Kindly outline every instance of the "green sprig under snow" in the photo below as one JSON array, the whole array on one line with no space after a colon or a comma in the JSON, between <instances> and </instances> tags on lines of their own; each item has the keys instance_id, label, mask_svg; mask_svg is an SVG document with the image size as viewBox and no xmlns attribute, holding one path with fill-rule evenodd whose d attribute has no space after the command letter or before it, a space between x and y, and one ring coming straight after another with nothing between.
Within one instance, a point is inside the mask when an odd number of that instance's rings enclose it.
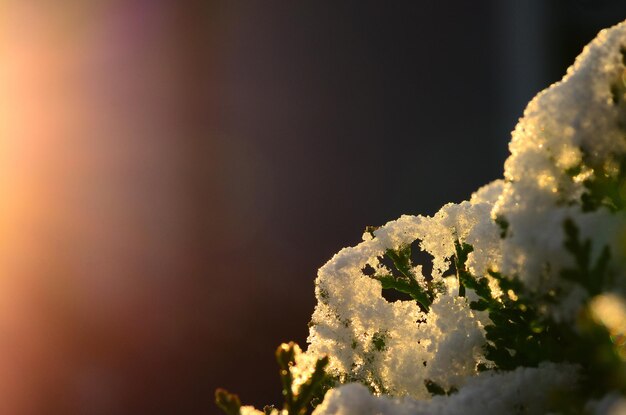
<instances>
[{"instance_id":1,"label":"green sprig under snow","mask_svg":"<svg viewBox=\"0 0 626 415\"><path fill-rule=\"evenodd\" d=\"M626 406L626 22L602 32L583 52L564 78L531 100L513 134L503 178L480 189L466 202L446 205L432 217L404 216L381 227L367 229L360 245L343 249L319 270L316 282L317 303L310 325L309 348L296 359L310 363L281 366L283 372L299 373L301 385L314 385L323 377L329 390L322 403L315 408L313 415L541 413L549 412L605 414ZM308 409L289 394L288 382L283 385L287 392L283 414L305 413ZM425 274L423 266L412 262L412 249L419 249L432 256L432 270ZM388 301L383 294L392 289L402 294L399 301ZM234 398L222 395L222 404L231 411ZM261 413L249 407L240 407L240 414Z\"/></svg>"}]
</instances>

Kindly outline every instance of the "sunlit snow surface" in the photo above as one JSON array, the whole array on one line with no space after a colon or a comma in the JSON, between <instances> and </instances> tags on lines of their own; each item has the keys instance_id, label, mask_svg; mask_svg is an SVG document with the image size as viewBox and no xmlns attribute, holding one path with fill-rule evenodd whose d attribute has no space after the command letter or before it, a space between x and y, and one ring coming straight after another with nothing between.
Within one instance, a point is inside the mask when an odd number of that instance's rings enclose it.
<instances>
[{"instance_id":1,"label":"sunlit snow surface","mask_svg":"<svg viewBox=\"0 0 626 415\"><path fill-rule=\"evenodd\" d=\"M570 218L576 223L582 239L592 239L593 262L605 245L612 251L609 271L613 276L609 294L623 297L626 290L625 263L626 219L622 211L599 206L583 211L583 197L588 191L582 182L591 179L616 177L626 154L626 23L601 32L578 58L562 80L539 94L530 102L512 135L510 155L505 164L504 177L478 190L469 201L445 205L434 217L404 216L376 230L373 237L367 233L359 246L343 249L319 270L316 286L317 305L312 318L307 355L330 355L329 372L348 384L331 390L314 415L425 414L543 413L545 397L551 389L567 390L576 380L576 366L546 363L537 368L520 368L511 372L477 372L476 366L483 361L484 327L490 320L486 313L471 311L467 299L459 296L456 278L442 275L449 270L456 239L474 246L466 264L474 276L485 276L491 270L518 277L528 289L541 293L559 287L561 294L554 306L544 311L559 321L572 322L588 294L583 288L559 277L559 270L574 265L572 257L564 248L563 220ZM415 301L389 302L382 297L380 282L364 274L363 268L384 270L385 266L379 260L387 250L415 242L433 257L432 279L444 285L427 314L422 312ZM432 398L424 383L428 378L446 389L455 386L459 391L451 395ZM609 398L589 405L588 410L607 414L618 400ZM508 225L505 234L495 219L505 220ZM607 301L597 303L598 313L606 308ZM383 348L374 340L383 337ZM422 276L419 265L414 271Z\"/></svg>"}]
</instances>

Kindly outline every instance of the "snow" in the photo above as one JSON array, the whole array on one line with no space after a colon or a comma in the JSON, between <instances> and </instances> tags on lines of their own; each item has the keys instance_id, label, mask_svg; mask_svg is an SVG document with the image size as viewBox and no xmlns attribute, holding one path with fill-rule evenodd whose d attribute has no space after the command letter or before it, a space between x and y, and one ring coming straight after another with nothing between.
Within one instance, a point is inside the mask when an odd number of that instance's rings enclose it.
<instances>
[{"instance_id":1,"label":"snow","mask_svg":"<svg viewBox=\"0 0 626 415\"><path fill-rule=\"evenodd\" d=\"M408 415L498 414L526 413L535 414L546 413L547 408L546 389L567 393L576 379L576 368L568 365L557 365L548 363L536 368L519 368L511 372L497 373L485 372L473 378L457 393L447 396L438 396L428 401L419 401L408 398L375 397L362 385L353 383L331 390L327 395L323 403L314 411L312 415L376 415L383 414Z\"/></svg>"},{"instance_id":2,"label":"snow","mask_svg":"<svg viewBox=\"0 0 626 415\"><path fill-rule=\"evenodd\" d=\"M573 387L578 372L575 365L544 363L537 368L519 368L510 372L477 372L478 363L484 363L485 325L490 323L487 313L470 310L468 299L475 294L459 297L457 278L447 276L457 240L474 246L466 265L471 274L488 278L494 293L515 297L515 292L502 293L487 271L496 271L519 279L528 289L540 294L559 288L555 304L543 310L558 321L573 322L590 294L581 285L562 279L561 270L575 265L572 255L564 248L564 220L573 220L582 240L592 240L592 264L605 246L610 249L611 257L608 268L611 277L610 293L595 300L596 318L603 321L617 308L624 317L626 218L608 199L587 207L584 200L591 196L587 183L606 179L617 182L626 200L626 187L619 183L620 165L626 158L626 22L602 32L587 46L563 79L532 99L511 136L510 155L504 165L504 177L477 190L467 202L445 205L433 217L405 215L363 236L362 244L342 249L319 270L316 282L317 305L312 317L307 353L312 359L329 354L328 372L345 384L330 390L314 415L545 413L549 391L566 391ZM381 260L388 249L397 249L417 242L420 248L432 256L432 283L440 287L428 313L423 312L415 301L388 302L382 295L381 283L364 272L367 267L382 275L391 272ZM625 406L624 401L607 399L590 404L589 409L601 414ZM459 392L433 398L425 386L425 380L434 381L444 389L457 388ZM411 270L425 289L427 279L420 265ZM624 320L609 322L615 330L624 331Z\"/></svg>"}]
</instances>

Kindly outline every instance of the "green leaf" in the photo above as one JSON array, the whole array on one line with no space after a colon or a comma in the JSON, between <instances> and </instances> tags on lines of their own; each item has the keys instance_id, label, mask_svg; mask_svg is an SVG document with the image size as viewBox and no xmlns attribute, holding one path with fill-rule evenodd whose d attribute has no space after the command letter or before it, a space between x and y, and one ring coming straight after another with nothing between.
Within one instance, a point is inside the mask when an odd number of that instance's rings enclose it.
<instances>
[{"instance_id":1,"label":"green leaf","mask_svg":"<svg viewBox=\"0 0 626 415\"><path fill-rule=\"evenodd\" d=\"M380 281L383 289L394 289L398 291L409 295L419 304L423 311L428 312L429 307L432 302L429 296L416 280L395 277L392 275L386 274L388 275L375 275L371 277L379 281Z\"/></svg>"},{"instance_id":2,"label":"green leaf","mask_svg":"<svg viewBox=\"0 0 626 415\"><path fill-rule=\"evenodd\" d=\"M280 368L280 377L283 388L282 393L284 397L284 404L283 409L290 415L306 415L307 409L313 400L320 400L328 389L329 379L325 372L325 368L328 364L329 358L326 356L317 360L314 370L310 377L300 386L299 390L294 390L293 383L293 378L289 369L296 364L295 359L295 352L296 344L292 342L279 346L276 352L276 358Z\"/></svg>"},{"instance_id":3,"label":"green leaf","mask_svg":"<svg viewBox=\"0 0 626 415\"><path fill-rule=\"evenodd\" d=\"M605 246L595 264L592 267L591 262L592 247L590 238L581 242L578 227L572 219L568 218L563 223L565 236L564 245L567 251L571 253L575 260L576 264L576 268L567 268L562 270L560 274L562 278L582 285L589 293L592 296L599 294L608 281L608 266L611 256L609 247Z\"/></svg>"},{"instance_id":4,"label":"green leaf","mask_svg":"<svg viewBox=\"0 0 626 415\"><path fill-rule=\"evenodd\" d=\"M453 259L456 270L457 277L459 281L459 296L464 297L465 293L466 287L471 288L469 285L473 285L474 279L468 271L466 265L469 253L473 252L473 246L465 243L460 243L458 239L454 242L455 248L455 254Z\"/></svg>"},{"instance_id":5,"label":"green leaf","mask_svg":"<svg viewBox=\"0 0 626 415\"><path fill-rule=\"evenodd\" d=\"M563 327L557 325L538 311L542 304L533 296L528 296L522 284L517 278L508 278L497 272L489 271L489 275L496 280L505 294L500 298L494 298L487 278L476 278L466 268L467 255L474 250L472 246L457 240L455 244L455 265L460 284L459 296L465 296L465 288L474 290L479 299L470 303L470 309L487 312L492 323L485 326L485 335L488 342L484 347L485 357L492 362L498 370L511 370L521 366L533 367L546 360L562 361L565 356L550 344L555 344L554 336L563 336ZM486 365L482 365L481 370L486 369Z\"/></svg>"},{"instance_id":6,"label":"green leaf","mask_svg":"<svg viewBox=\"0 0 626 415\"><path fill-rule=\"evenodd\" d=\"M386 274L382 275L376 274L369 277L380 281L383 289L392 289L407 294L418 303L423 312L428 312L434 298L436 287L431 282L427 283L427 287L424 287L418 282L417 277L414 273L411 257L411 245L405 245L396 250L389 249L385 252L385 256L392 261L393 265L400 275Z\"/></svg>"},{"instance_id":7,"label":"green leaf","mask_svg":"<svg viewBox=\"0 0 626 415\"><path fill-rule=\"evenodd\" d=\"M500 229L500 236L503 240L507 235L509 227L510 224L504 216L499 215L495 218L495 222L498 226Z\"/></svg>"},{"instance_id":8,"label":"green leaf","mask_svg":"<svg viewBox=\"0 0 626 415\"><path fill-rule=\"evenodd\" d=\"M601 207L605 207L614 212L619 210L623 210L626 206L626 158L622 157L619 161L617 173L611 171L607 171L604 166L597 166L593 168L594 172L593 176L583 182L587 190L581 197L582 208L584 212L595 211Z\"/></svg>"},{"instance_id":9,"label":"green leaf","mask_svg":"<svg viewBox=\"0 0 626 415\"><path fill-rule=\"evenodd\" d=\"M429 379L425 379L424 382L425 386L430 394L434 396L441 395L450 395L459 391L455 386L449 387L451 388L447 391L441 386L435 382Z\"/></svg>"},{"instance_id":10,"label":"green leaf","mask_svg":"<svg viewBox=\"0 0 626 415\"><path fill-rule=\"evenodd\" d=\"M388 335L386 332L375 332L372 338L372 342L374 346L377 351L384 351L386 346L385 341Z\"/></svg>"},{"instance_id":11,"label":"green leaf","mask_svg":"<svg viewBox=\"0 0 626 415\"><path fill-rule=\"evenodd\" d=\"M446 391L439 385L433 381L428 379L424 380L424 382L425 386L430 394L434 396L439 395L446 395Z\"/></svg>"},{"instance_id":12,"label":"green leaf","mask_svg":"<svg viewBox=\"0 0 626 415\"><path fill-rule=\"evenodd\" d=\"M238 396L230 393L224 389L218 388L215 392L215 401L217 405L222 411L228 415L240 415L241 402Z\"/></svg>"},{"instance_id":13,"label":"green leaf","mask_svg":"<svg viewBox=\"0 0 626 415\"><path fill-rule=\"evenodd\" d=\"M291 342L287 344L285 343L278 347L275 354L280 370L279 372L282 385L282 394L284 398L286 410L294 405L294 398L292 388L293 379L290 370L289 371L290 366L295 364L295 343Z\"/></svg>"}]
</instances>

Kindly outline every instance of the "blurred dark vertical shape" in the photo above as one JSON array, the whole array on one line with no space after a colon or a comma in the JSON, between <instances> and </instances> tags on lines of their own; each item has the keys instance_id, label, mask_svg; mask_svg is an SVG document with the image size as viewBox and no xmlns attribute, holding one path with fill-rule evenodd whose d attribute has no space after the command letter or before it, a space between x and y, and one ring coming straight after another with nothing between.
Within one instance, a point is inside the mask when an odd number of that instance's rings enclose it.
<instances>
[{"instance_id":1,"label":"blurred dark vertical shape","mask_svg":"<svg viewBox=\"0 0 626 415\"><path fill-rule=\"evenodd\" d=\"M495 83L499 92L497 98L499 105L495 124L498 126L498 133L506 143L510 138L510 133L513 129L530 99L538 92L547 86L547 70L554 65L554 48L551 44L552 40L549 35L547 10L549 2L539 1L507 2L493 1L494 7L497 12L497 17L494 21L494 31L497 44L497 53L494 57L493 64L496 69ZM507 156L508 151L501 156Z\"/></svg>"},{"instance_id":2,"label":"blurred dark vertical shape","mask_svg":"<svg viewBox=\"0 0 626 415\"><path fill-rule=\"evenodd\" d=\"M623 20L626 16L624 1L616 0L589 1L585 0L535 0L522 2L492 2L497 17L494 21L494 33L497 40L497 52L493 60L498 88L497 124L500 136L505 131L512 131L530 99L540 91L563 77L568 67L573 64L575 57L582 53L582 48L592 40L600 30L607 28ZM504 138L508 140L508 134Z\"/></svg>"},{"instance_id":3,"label":"blurred dark vertical shape","mask_svg":"<svg viewBox=\"0 0 626 415\"><path fill-rule=\"evenodd\" d=\"M575 57L582 51L582 47L591 41L599 31L619 23L626 17L626 6L622 0L577 0L573 1L559 0L553 0L547 3L546 11L549 21L547 27L549 43L551 47L553 57L547 71L548 80L556 80L560 79L559 71L571 65Z\"/></svg>"}]
</instances>

